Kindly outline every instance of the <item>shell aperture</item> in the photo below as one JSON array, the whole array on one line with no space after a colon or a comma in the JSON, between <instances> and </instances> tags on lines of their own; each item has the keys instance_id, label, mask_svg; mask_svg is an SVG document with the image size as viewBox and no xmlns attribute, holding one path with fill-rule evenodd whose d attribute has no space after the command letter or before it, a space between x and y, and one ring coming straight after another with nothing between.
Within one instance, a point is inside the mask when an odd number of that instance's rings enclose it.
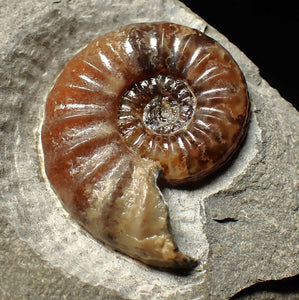
<instances>
[{"instance_id":1,"label":"shell aperture","mask_svg":"<svg viewBox=\"0 0 299 300\"><path fill-rule=\"evenodd\" d=\"M249 101L246 84L242 73L230 54L214 40L194 29L170 23L142 23L130 25L102 36L92 42L69 62L58 78L47 99L45 116L42 132L42 140L46 173L53 188L69 212L93 237L116 250L152 266L163 268L191 268L196 264L196 260L186 256L177 249L169 230L167 205L157 185L157 178L166 184L173 186L200 181L227 163L239 147L246 134L249 117Z\"/></svg>"}]
</instances>

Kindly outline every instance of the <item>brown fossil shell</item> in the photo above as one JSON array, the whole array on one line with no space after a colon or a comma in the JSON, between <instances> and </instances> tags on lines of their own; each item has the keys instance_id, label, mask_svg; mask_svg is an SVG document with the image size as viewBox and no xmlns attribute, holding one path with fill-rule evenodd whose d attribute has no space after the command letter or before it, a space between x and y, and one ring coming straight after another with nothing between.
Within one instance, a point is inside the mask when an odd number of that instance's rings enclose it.
<instances>
[{"instance_id":1,"label":"brown fossil shell","mask_svg":"<svg viewBox=\"0 0 299 300\"><path fill-rule=\"evenodd\" d=\"M42 140L46 173L54 189L72 216L97 239L117 250L150 265L165 268L191 268L197 262L178 251L168 229L168 215L167 206L156 184L158 173L163 182L174 185L201 180L227 162L237 150L246 133L249 115L249 102L245 80L238 66L229 53L215 41L197 30L170 23L146 23L130 25L102 36L92 42L69 62L57 80L47 99L45 119L42 130Z\"/></svg>"}]
</instances>

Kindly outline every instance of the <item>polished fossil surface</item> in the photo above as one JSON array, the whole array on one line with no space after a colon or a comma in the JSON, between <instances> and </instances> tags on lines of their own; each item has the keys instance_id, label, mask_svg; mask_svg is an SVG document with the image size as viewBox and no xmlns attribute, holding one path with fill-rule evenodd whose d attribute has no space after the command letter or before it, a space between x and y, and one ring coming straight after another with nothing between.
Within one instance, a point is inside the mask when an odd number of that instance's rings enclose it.
<instances>
[{"instance_id":1,"label":"polished fossil surface","mask_svg":"<svg viewBox=\"0 0 299 300\"><path fill-rule=\"evenodd\" d=\"M189 188L196 189L198 183L228 164L246 136L250 112L249 98L245 79L240 69L229 53L218 43L201 32L186 26L165 22L132 24L101 36L93 41L70 61L59 76L47 99L42 134L42 143L46 173L53 188L71 214L93 237L117 250L152 266L161 268L190 269L197 265L197 260L184 255L178 249L169 232L168 208L156 182L174 187L189 184Z\"/></svg>"}]
</instances>

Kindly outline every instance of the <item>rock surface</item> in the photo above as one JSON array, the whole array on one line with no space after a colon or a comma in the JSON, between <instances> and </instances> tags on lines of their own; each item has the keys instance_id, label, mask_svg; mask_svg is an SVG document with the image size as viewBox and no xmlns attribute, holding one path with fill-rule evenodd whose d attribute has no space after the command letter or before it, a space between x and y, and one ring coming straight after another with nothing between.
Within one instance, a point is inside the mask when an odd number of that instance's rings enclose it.
<instances>
[{"instance_id":1,"label":"rock surface","mask_svg":"<svg viewBox=\"0 0 299 300\"><path fill-rule=\"evenodd\" d=\"M299 173L299 113L259 76L257 67L238 49L219 33L177 1L152 0L150 7L146 0L106 1L49 1L40 2L25 0L21 2L11 1L0 5L1 46L0 133L1 155L0 178L1 195L0 202L0 270L2 279L0 285L0 297L14 299L102 299L149 299L155 297L162 299L227 299L243 289L257 282L290 277L299 273L298 225L299 217ZM64 211L44 176L40 151L40 130L46 97L55 78L69 59L82 47L98 35L130 23L164 20L198 28L218 41L231 52L245 74L252 103L252 118L246 142L233 163L224 171L193 191L164 190L165 197L169 202L171 221L175 238L182 250L201 259L202 264L189 276L181 276L149 269L121 255L108 250L93 240L72 221Z\"/></svg>"}]
</instances>

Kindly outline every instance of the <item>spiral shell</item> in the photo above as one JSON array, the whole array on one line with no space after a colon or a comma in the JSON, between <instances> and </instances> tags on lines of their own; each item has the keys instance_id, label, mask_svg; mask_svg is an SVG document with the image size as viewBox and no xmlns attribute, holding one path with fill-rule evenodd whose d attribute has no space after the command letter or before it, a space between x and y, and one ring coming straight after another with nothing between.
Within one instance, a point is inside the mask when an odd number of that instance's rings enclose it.
<instances>
[{"instance_id":1,"label":"spiral shell","mask_svg":"<svg viewBox=\"0 0 299 300\"><path fill-rule=\"evenodd\" d=\"M165 268L192 268L196 262L179 251L172 239L169 230L167 205L156 184L157 176L164 184L177 185L199 181L225 164L238 149L246 133L249 113L249 102L245 80L238 66L229 53L215 41L194 29L170 23L143 23L130 25L102 36L92 42L69 62L57 80L47 99L45 118L42 131L42 140L46 173L54 189L71 215L97 239L117 250L150 265Z\"/></svg>"}]
</instances>

